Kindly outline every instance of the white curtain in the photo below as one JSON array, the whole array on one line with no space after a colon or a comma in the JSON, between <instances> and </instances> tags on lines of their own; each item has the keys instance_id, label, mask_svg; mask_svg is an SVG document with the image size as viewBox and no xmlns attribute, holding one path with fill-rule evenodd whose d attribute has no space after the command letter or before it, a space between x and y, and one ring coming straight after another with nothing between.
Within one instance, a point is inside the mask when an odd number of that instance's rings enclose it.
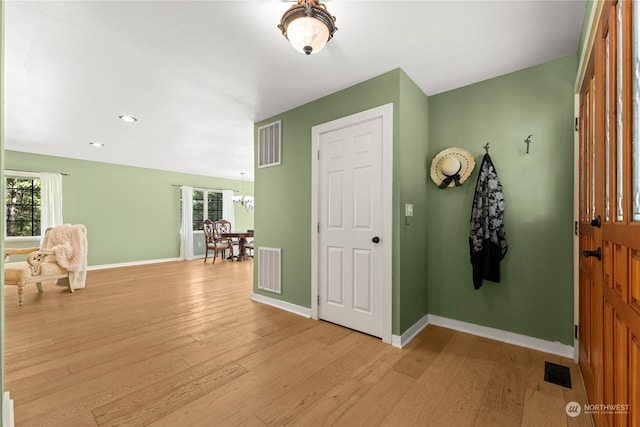
<instances>
[{"instance_id":1,"label":"white curtain","mask_svg":"<svg viewBox=\"0 0 640 427\"><path fill-rule=\"evenodd\" d=\"M185 260L190 260L194 259L193 240L193 187L182 186L181 189L182 213L181 220L181 230L180 259Z\"/></svg>"},{"instance_id":2,"label":"white curtain","mask_svg":"<svg viewBox=\"0 0 640 427\"><path fill-rule=\"evenodd\" d=\"M223 198L222 214L222 218L230 222L234 230L236 229L235 224L234 204L233 199L233 190L222 190Z\"/></svg>"},{"instance_id":3,"label":"white curtain","mask_svg":"<svg viewBox=\"0 0 640 427\"><path fill-rule=\"evenodd\" d=\"M57 226L63 224L62 205L63 205L62 184L62 175L58 173L44 173L40 173L41 195L41 233L43 237L47 228Z\"/></svg>"}]
</instances>

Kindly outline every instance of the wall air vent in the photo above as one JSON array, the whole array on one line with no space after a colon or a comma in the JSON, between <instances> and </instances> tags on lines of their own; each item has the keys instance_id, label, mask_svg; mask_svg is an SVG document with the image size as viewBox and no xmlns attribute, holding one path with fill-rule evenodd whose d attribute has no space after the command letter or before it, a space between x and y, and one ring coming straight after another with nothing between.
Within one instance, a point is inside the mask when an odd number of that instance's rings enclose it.
<instances>
[{"instance_id":1,"label":"wall air vent","mask_svg":"<svg viewBox=\"0 0 640 427\"><path fill-rule=\"evenodd\" d=\"M277 121L258 128L258 168L280 165L281 161L281 121Z\"/></svg>"},{"instance_id":2,"label":"wall air vent","mask_svg":"<svg viewBox=\"0 0 640 427\"><path fill-rule=\"evenodd\" d=\"M282 293L281 284L281 248L258 247L258 289L259 289L280 294Z\"/></svg>"}]
</instances>

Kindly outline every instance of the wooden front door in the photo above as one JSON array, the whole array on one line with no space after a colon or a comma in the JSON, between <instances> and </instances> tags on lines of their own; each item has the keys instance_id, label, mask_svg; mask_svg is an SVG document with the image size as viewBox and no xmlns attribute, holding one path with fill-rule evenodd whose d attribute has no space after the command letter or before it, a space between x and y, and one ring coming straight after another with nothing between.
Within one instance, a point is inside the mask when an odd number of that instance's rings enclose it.
<instances>
[{"instance_id":1,"label":"wooden front door","mask_svg":"<svg viewBox=\"0 0 640 427\"><path fill-rule=\"evenodd\" d=\"M579 241L581 257L579 265L579 349L580 365L597 426L625 426L640 427L640 157L638 29L638 1L606 2L601 16L589 65L580 93L580 154Z\"/></svg>"},{"instance_id":2,"label":"wooden front door","mask_svg":"<svg viewBox=\"0 0 640 427\"><path fill-rule=\"evenodd\" d=\"M585 384L591 401L599 400L598 372L602 369L602 320L601 264L596 257L581 257L579 264L579 362ZM590 64L581 93L580 114L580 180L579 245L580 252L595 250L599 247L601 236L600 229L591 225L592 218L597 218L595 206L596 202L595 192L597 175L594 169L596 165L594 158L596 145L595 128L595 76L593 72L593 64Z\"/></svg>"}]
</instances>

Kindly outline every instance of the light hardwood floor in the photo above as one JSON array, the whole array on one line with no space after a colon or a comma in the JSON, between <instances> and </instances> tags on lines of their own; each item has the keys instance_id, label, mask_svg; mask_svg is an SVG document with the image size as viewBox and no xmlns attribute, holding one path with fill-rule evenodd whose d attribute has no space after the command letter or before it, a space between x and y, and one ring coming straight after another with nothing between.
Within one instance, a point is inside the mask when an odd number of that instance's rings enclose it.
<instances>
[{"instance_id":1,"label":"light hardwood floor","mask_svg":"<svg viewBox=\"0 0 640 427\"><path fill-rule=\"evenodd\" d=\"M196 260L88 272L87 288L70 294L49 282L41 295L33 285L26 290L24 307L17 308L15 287L6 288L5 387L15 401L16 426L60 425L65 426L269 426L284 425L307 426L335 425L346 426L567 426L592 425L589 416L568 417L565 412L567 402L587 403L577 366L570 360L429 325L404 350L396 349L376 339L323 321L314 321L250 300L253 260L241 263L219 260L213 265ZM545 360L571 366L573 390L542 381Z\"/></svg>"}]
</instances>

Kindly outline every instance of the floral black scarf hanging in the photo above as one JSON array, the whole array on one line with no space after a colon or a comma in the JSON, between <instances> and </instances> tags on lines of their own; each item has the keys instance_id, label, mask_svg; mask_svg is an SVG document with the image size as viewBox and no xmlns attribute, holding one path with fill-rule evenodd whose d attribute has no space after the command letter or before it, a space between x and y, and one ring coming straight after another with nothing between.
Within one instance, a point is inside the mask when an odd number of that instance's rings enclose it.
<instances>
[{"instance_id":1,"label":"floral black scarf hanging","mask_svg":"<svg viewBox=\"0 0 640 427\"><path fill-rule=\"evenodd\" d=\"M504 213L505 205L502 187L496 171L488 152L483 158L479 171L473 202L471 215L469 244L470 248L470 258L473 269L473 283L475 289L480 289L483 279L495 282L500 282L500 273L499 264L506 254L508 246L504 229Z\"/></svg>"}]
</instances>

